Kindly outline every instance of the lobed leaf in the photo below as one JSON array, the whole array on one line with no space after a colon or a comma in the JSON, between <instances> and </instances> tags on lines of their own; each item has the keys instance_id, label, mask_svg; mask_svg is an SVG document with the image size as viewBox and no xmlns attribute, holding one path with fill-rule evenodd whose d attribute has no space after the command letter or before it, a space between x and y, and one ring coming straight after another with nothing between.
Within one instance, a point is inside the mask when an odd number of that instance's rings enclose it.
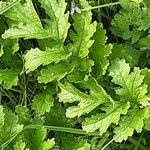
<instances>
[{"instance_id":1,"label":"lobed leaf","mask_svg":"<svg viewBox=\"0 0 150 150\"><path fill-rule=\"evenodd\" d=\"M47 25L46 28L48 31L50 36L54 39L60 41L58 40L62 40L64 42L65 38L66 39L70 25L68 21L69 15L69 13L67 13L65 14L66 7L67 3L66 4L65 0L39 0L39 3L40 1L42 7L43 7L50 18L46 20Z\"/></svg>"},{"instance_id":2,"label":"lobed leaf","mask_svg":"<svg viewBox=\"0 0 150 150\"><path fill-rule=\"evenodd\" d=\"M53 93L52 92L51 88L48 88L46 89L42 92L34 97L32 105L33 111L34 109L36 113L42 115L47 112L49 112L52 106L53 106L53 102L54 100L52 96Z\"/></svg>"},{"instance_id":3,"label":"lobed leaf","mask_svg":"<svg viewBox=\"0 0 150 150\"><path fill-rule=\"evenodd\" d=\"M45 51L42 51L37 48L33 49L32 49L25 54L24 57L26 62L25 63L25 68L27 73L28 73L35 70L36 69L41 65L47 65L53 62L58 63L59 61L67 59L71 54L72 53L66 53L62 47L57 47L59 46L55 47L54 47Z\"/></svg>"},{"instance_id":4,"label":"lobed leaf","mask_svg":"<svg viewBox=\"0 0 150 150\"><path fill-rule=\"evenodd\" d=\"M38 16L36 12L32 3L32 0L26 0L25 3L22 4L21 2L16 4L15 7L14 7L10 9L6 12L5 11L4 15L11 20L10 23L10 28L7 30L5 32L2 36L2 38L6 39L10 38L11 39L24 38L28 39L35 38L39 39L43 38L47 38L50 36L48 32L44 29Z\"/></svg>"},{"instance_id":5,"label":"lobed leaf","mask_svg":"<svg viewBox=\"0 0 150 150\"><path fill-rule=\"evenodd\" d=\"M44 68L40 71L40 76L38 76L38 79L39 83L45 83L45 84L54 80L58 80L58 81L65 77L68 74L73 71L74 66L73 64L63 61L60 62L60 63L52 65L52 64L49 65Z\"/></svg>"},{"instance_id":6,"label":"lobed leaf","mask_svg":"<svg viewBox=\"0 0 150 150\"><path fill-rule=\"evenodd\" d=\"M69 118L73 118L77 116L80 117L81 115L89 113L94 109L100 105L107 102L111 102L113 101L109 95L107 95L107 94L103 88L99 85L98 84L95 79L94 79L90 77L88 78L85 84L85 88L87 88L90 90L90 94L89 95L80 91L72 85L70 84L59 84L59 88L60 87L62 91L61 92L58 96L59 97L59 101L62 102L67 103L67 102L71 103L75 102L79 102L77 106L72 106L68 108L67 108L66 112L66 116Z\"/></svg>"},{"instance_id":7,"label":"lobed leaf","mask_svg":"<svg viewBox=\"0 0 150 150\"><path fill-rule=\"evenodd\" d=\"M120 117L123 113L124 115L126 114L129 107L130 107L129 102L127 103L120 102L116 102L113 106L111 105L107 107L104 109L105 113L99 113L101 114L94 115L90 118L86 118L84 122L83 123L83 130L85 130L87 132L93 132L97 130L98 128L100 132L100 136L101 135L106 132L108 128L112 123L117 124L118 124L118 123L120 119Z\"/></svg>"},{"instance_id":8,"label":"lobed leaf","mask_svg":"<svg viewBox=\"0 0 150 150\"><path fill-rule=\"evenodd\" d=\"M86 57L88 55L89 51L89 49L92 45L94 41L92 40L91 39L91 38L96 30L96 22L92 23L91 24L92 18L92 13L89 11L85 11L80 14L74 14L73 17L74 22L73 27L74 25L75 32L73 31L70 32L70 37L73 42L73 44L70 44L68 48L73 54L73 55L78 56L82 58ZM86 8L91 8L86 0L81 0L80 3L81 7Z\"/></svg>"},{"instance_id":9,"label":"lobed leaf","mask_svg":"<svg viewBox=\"0 0 150 150\"><path fill-rule=\"evenodd\" d=\"M107 57L111 54L112 45L110 44L106 44L107 41L106 32L103 28L102 24L98 24L96 30L96 31L93 36L94 43L90 49L92 54L93 59L95 63L95 66L94 67L97 77L101 77L100 76L105 74L106 71L108 66L109 66L109 61Z\"/></svg>"},{"instance_id":10,"label":"lobed leaf","mask_svg":"<svg viewBox=\"0 0 150 150\"><path fill-rule=\"evenodd\" d=\"M138 134L139 133L141 132L144 125L144 119L148 118L149 116L149 110L147 108L141 109L137 108L139 107L135 107L129 111L127 115L123 117L119 124L119 126L115 128L114 133L115 131L115 135L114 138L116 142L122 142L123 140L127 140L128 136L132 136L135 129L136 130Z\"/></svg>"},{"instance_id":11,"label":"lobed leaf","mask_svg":"<svg viewBox=\"0 0 150 150\"><path fill-rule=\"evenodd\" d=\"M122 100L129 101L132 103L142 104L144 106L149 105L150 98L146 95L147 91L147 85L143 83L144 76L142 75L141 74L141 70L140 72L139 68L134 68L134 71L130 73L130 69L129 64L126 63L124 59L120 60L116 59L112 64L112 65L109 70L110 73L108 74L113 78L112 81L116 84L117 84L121 86L121 88L117 89L116 92L119 95Z\"/></svg>"}]
</instances>

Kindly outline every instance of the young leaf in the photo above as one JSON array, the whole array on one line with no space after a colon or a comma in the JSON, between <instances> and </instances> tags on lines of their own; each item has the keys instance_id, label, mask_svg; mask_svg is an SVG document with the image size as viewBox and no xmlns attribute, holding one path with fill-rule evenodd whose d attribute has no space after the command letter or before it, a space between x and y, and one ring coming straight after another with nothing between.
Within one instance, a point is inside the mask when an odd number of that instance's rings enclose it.
<instances>
[{"instance_id":1,"label":"young leaf","mask_svg":"<svg viewBox=\"0 0 150 150\"><path fill-rule=\"evenodd\" d=\"M68 23L69 13L65 14L66 7L67 3L66 4L65 0L39 0L39 3L40 1L42 7L43 7L50 18L46 20L47 26L48 27L46 27L49 32L50 35L53 39L58 40L62 40L64 42L65 38L66 39L69 27L70 27L70 24Z\"/></svg>"},{"instance_id":2,"label":"young leaf","mask_svg":"<svg viewBox=\"0 0 150 150\"><path fill-rule=\"evenodd\" d=\"M19 75L21 71L19 67L19 70L18 68L15 68L11 69L0 69L0 84L2 84L4 88L9 89L13 87L11 86L16 86L18 83L18 73Z\"/></svg>"},{"instance_id":3,"label":"young leaf","mask_svg":"<svg viewBox=\"0 0 150 150\"><path fill-rule=\"evenodd\" d=\"M107 38L105 34L106 34L106 32L103 28L102 24L98 24L96 30L96 31L93 36L94 43L90 49L92 54L92 56L94 60L95 64L94 69L95 67L96 74L98 77L105 74L106 71L108 66L109 66L109 60L107 58L110 54L111 53L112 45L110 44L106 44Z\"/></svg>"},{"instance_id":4,"label":"young leaf","mask_svg":"<svg viewBox=\"0 0 150 150\"><path fill-rule=\"evenodd\" d=\"M18 142L17 140L14 146L14 150L24 150L26 145L22 140L18 140Z\"/></svg>"},{"instance_id":5,"label":"young leaf","mask_svg":"<svg viewBox=\"0 0 150 150\"><path fill-rule=\"evenodd\" d=\"M15 109L15 113L17 114L18 118L18 122L22 124L27 125L31 122L32 122L32 118L29 110L26 106L17 105Z\"/></svg>"},{"instance_id":6,"label":"young leaf","mask_svg":"<svg viewBox=\"0 0 150 150\"><path fill-rule=\"evenodd\" d=\"M1 50L0 51L3 51L1 52L0 53L2 53L2 55L0 55L1 57L5 52L7 56L7 52L8 53L11 55L18 51L19 50L19 46L18 39L12 39L14 40L10 39L5 39L7 40L2 40L1 45ZM9 49L9 53L8 51Z\"/></svg>"},{"instance_id":7,"label":"young leaf","mask_svg":"<svg viewBox=\"0 0 150 150\"><path fill-rule=\"evenodd\" d=\"M133 67L137 65L139 61L139 59L142 53L137 49L135 49L135 48L131 46L126 44L127 45L117 44L113 44L113 47L112 52L109 57L111 60L119 58L120 59L125 59L127 63L129 63L130 66Z\"/></svg>"},{"instance_id":8,"label":"young leaf","mask_svg":"<svg viewBox=\"0 0 150 150\"><path fill-rule=\"evenodd\" d=\"M40 20L36 12L32 3L32 0L26 0L25 3L18 3L12 8L6 12L5 11L4 15L11 20L10 23L10 28L7 30L5 32L2 36L2 38L6 39L7 38L13 39L20 38L24 38L28 39L35 38L39 39L43 38L47 38L50 36L48 32L44 29L43 28Z\"/></svg>"},{"instance_id":9,"label":"young leaf","mask_svg":"<svg viewBox=\"0 0 150 150\"><path fill-rule=\"evenodd\" d=\"M42 128L31 130L32 131L28 131L25 133L24 134L26 142L27 143L30 150L34 149L37 150L48 150L50 149L54 146L55 142L54 144L54 139L49 140L45 140L47 137L47 131L46 129L41 127Z\"/></svg>"},{"instance_id":10,"label":"young leaf","mask_svg":"<svg viewBox=\"0 0 150 150\"><path fill-rule=\"evenodd\" d=\"M83 137L78 138L76 137L71 134L66 134L68 135L64 134L59 136L62 138L62 146L64 150L90 150L91 148L91 144L88 143L87 139L81 138Z\"/></svg>"},{"instance_id":11,"label":"young leaf","mask_svg":"<svg viewBox=\"0 0 150 150\"><path fill-rule=\"evenodd\" d=\"M70 44L68 48L72 53L73 51L73 55L78 56L82 58L87 56L89 52L89 49L92 45L94 41L92 40L91 39L91 38L96 30L96 22L92 23L91 24L92 19L92 15L91 11L85 11L79 14L74 14L73 16L74 24L74 28L76 32L71 31L70 36L70 37L73 42L73 44ZM86 0L81 0L80 3L81 7L86 8L91 8Z\"/></svg>"},{"instance_id":12,"label":"young leaf","mask_svg":"<svg viewBox=\"0 0 150 150\"><path fill-rule=\"evenodd\" d=\"M45 83L45 84L54 80L58 80L58 81L65 77L68 74L73 70L74 66L73 64L63 61L60 62L60 63L53 65L51 64L47 66L40 71L40 76L38 76L38 79L39 83Z\"/></svg>"},{"instance_id":13,"label":"young leaf","mask_svg":"<svg viewBox=\"0 0 150 150\"><path fill-rule=\"evenodd\" d=\"M138 41L142 35L142 32L140 31L136 28L133 26L137 26L137 21L138 23L140 19L141 21L142 15L142 13L141 8L137 7L130 9L129 10L129 6L128 9L125 13L123 10L118 14L117 13L112 21L112 28L111 28L114 35L118 36L124 39L125 40L131 40L131 43L134 43Z\"/></svg>"},{"instance_id":14,"label":"young leaf","mask_svg":"<svg viewBox=\"0 0 150 150\"><path fill-rule=\"evenodd\" d=\"M44 141L43 146L43 150L48 150L52 148L54 148L52 147L56 144L55 143L54 139L49 139L46 141Z\"/></svg>"},{"instance_id":15,"label":"young leaf","mask_svg":"<svg viewBox=\"0 0 150 150\"><path fill-rule=\"evenodd\" d=\"M61 93L57 96L59 97L59 101L62 102L67 103L67 102L71 103L75 102L79 102L77 106L72 106L68 108L67 108L66 112L66 116L69 118L73 118L77 116L79 117L84 114L86 114L90 112L94 109L101 104L108 102L112 102L113 101L109 95L107 95L107 94L103 88L96 82L96 80L90 77L88 78L84 86L90 90L90 94L89 95L84 93L80 91L72 85L68 83L69 84L64 84L64 85L60 83L59 86L61 89Z\"/></svg>"},{"instance_id":16,"label":"young leaf","mask_svg":"<svg viewBox=\"0 0 150 150\"><path fill-rule=\"evenodd\" d=\"M20 125L18 122L18 118L15 114L10 111L9 111L6 109L4 109L3 112L5 114L4 117L4 121L3 125L0 130L0 149L4 148L10 143L7 143L8 141L11 142L23 129L23 125Z\"/></svg>"},{"instance_id":17,"label":"young leaf","mask_svg":"<svg viewBox=\"0 0 150 150\"><path fill-rule=\"evenodd\" d=\"M112 123L117 124L118 124L119 120L120 120L120 116L123 114L126 114L129 107L130 107L129 102L127 103L120 102L116 102L113 106L111 105L108 107L104 108L105 113L101 113L91 117L92 118L86 118L84 122L83 123L83 130L85 130L87 132L93 132L97 130L98 128L100 132L100 136L101 135L106 132L108 128Z\"/></svg>"},{"instance_id":18,"label":"young leaf","mask_svg":"<svg viewBox=\"0 0 150 150\"><path fill-rule=\"evenodd\" d=\"M80 83L85 79L86 75L90 73L92 69L91 69L94 64L94 63L91 59L81 58L74 58L72 62L74 65L75 63L75 66L73 70L69 75L68 73L67 79L70 81L68 82Z\"/></svg>"},{"instance_id":19,"label":"young leaf","mask_svg":"<svg viewBox=\"0 0 150 150\"><path fill-rule=\"evenodd\" d=\"M32 107L36 112L38 114L42 115L46 112L49 112L52 106L53 106L53 102L54 100L52 96L53 93L52 92L51 88L48 88L42 92L34 97L32 105Z\"/></svg>"},{"instance_id":20,"label":"young leaf","mask_svg":"<svg viewBox=\"0 0 150 150\"><path fill-rule=\"evenodd\" d=\"M143 83L144 76L142 75L141 74L141 70L140 72L139 68L134 68L134 71L130 73L130 69L129 64L126 63L125 60L120 60L116 59L112 64L109 70L110 74L108 75L112 76L113 79L112 80L114 83L120 85L122 88L117 89L116 92L120 97L122 100L129 101L132 103L136 104L140 104L144 106L150 105L149 104L150 98L146 95L147 91L147 85Z\"/></svg>"},{"instance_id":21,"label":"young leaf","mask_svg":"<svg viewBox=\"0 0 150 150\"><path fill-rule=\"evenodd\" d=\"M58 62L60 61L68 58L71 54L72 53L66 53L62 47L57 47L59 46L55 47L54 47L50 49L45 50L47 51L42 51L37 48L33 49L32 49L25 54L24 57L26 62L25 63L25 68L27 73L31 72L29 71L34 71L36 69L41 65L47 65L53 62L59 63Z\"/></svg>"},{"instance_id":22,"label":"young leaf","mask_svg":"<svg viewBox=\"0 0 150 150\"><path fill-rule=\"evenodd\" d=\"M135 107L129 111L127 115L123 117L119 124L119 126L115 128L115 134L114 138L116 142L122 142L123 140L127 140L128 136L132 136L132 135L135 129L139 134L141 132L144 125L144 119L148 118L149 116L149 110L147 108L141 109L137 108L139 107Z\"/></svg>"}]
</instances>

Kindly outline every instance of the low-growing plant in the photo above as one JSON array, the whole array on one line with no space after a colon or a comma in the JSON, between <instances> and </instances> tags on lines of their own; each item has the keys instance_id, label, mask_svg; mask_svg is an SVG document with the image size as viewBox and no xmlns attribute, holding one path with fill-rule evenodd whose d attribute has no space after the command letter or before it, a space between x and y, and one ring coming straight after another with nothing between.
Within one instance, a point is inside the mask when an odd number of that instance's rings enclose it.
<instances>
[{"instance_id":1,"label":"low-growing plant","mask_svg":"<svg viewBox=\"0 0 150 150\"><path fill-rule=\"evenodd\" d=\"M0 47L0 132L0 149L13 150L47 150L51 149L56 150L73 150L136 149L147 149L150 145L148 140L150 125L150 97L149 44L150 19L149 15L150 5L149 1L145 0L122 0L115 2L109 0L102 4L100 1L91 1L81 0L72 2L63 0L5 0L0 2Z\"/></svg>"}]
</instances>

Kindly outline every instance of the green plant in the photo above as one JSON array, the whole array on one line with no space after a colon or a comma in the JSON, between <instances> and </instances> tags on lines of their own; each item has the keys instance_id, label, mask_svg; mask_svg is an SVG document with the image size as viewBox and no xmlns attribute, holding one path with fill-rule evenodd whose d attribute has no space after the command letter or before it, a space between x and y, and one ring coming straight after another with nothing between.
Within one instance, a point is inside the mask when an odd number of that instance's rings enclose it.
<instances>
[{"instance_id":1,"label":"green plant","mask_svg":"<svg viewBox=\"0 0 150 150\"><path fill-rule=\"evenodd\" d=\"M35 1L29 0L21 1L7 0L0 2L1 13L0 22L0 32L1 36L0 41L0 60L1 64L0 69L0 149L17 150L41 150L58 149L71 150L91 149L95 150L104 149L146 149L150 144L144 143L142 139L150 127L149 122L150 91L148 62L149 52L148 38L149 30L149 9L149 5L147 1L132 0L116 2L109 1L110 3L98 6L91 7L87 0L79 0L77 4L81 10L81 13L69 14L70 3L63 0L41 0ZM90 10L106 7L113 7L116 5L121 5L108 18L108 22L111 22L111 29L112 43L109 43L106 34L110 32L102 24L104 15L100 15L101 19L92 17L94 12L96 16L101 11L93 12ZM92 4L99 4L99 1L92 1ZM113 20L111 17L117 12ZM147 142L147 136L143 139ZM140 138L137 133L141 133ZM132 143L128 147L128 142ZM143 62L142 58L146 58ZM122 143L128 140L125 144ZM147 67L147 69L142 68Z\"/></svg>"}]
</instances>

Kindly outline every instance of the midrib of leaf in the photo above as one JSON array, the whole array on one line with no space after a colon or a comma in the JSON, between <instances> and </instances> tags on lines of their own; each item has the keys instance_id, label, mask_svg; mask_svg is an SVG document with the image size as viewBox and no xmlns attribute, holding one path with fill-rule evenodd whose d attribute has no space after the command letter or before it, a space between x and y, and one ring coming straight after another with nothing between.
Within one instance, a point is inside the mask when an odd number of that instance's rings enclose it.
<instances>
[{"instance_id":1,"label":"midrib of leaf","mask_svg":"<svg viewBox=\"0 0 150 150\"><path fill-rule=\"evenodd\" d=\"M124 83L124 84L127 89L130 96L132 97L131 93L130 92L126 83L120 71L119 69L119 71L120 75Z\"/></svg>"},{"instance_id":2,"label":"midrib of leaf","mask_svg":"<svg viewBox=\"0 0 150 150\"><path fill-rule=\"evenodd\" d=\"M83 34L85 30L84 29L85 25L85 21L84 20L84 25L82 31L82 35L81 33L82 37L81 35L81 40L77 50L77 56L79 53L79 51L81 47L82 41L84 40L83 36L84 37L83 35L85 34Z\"/></svg>"},{"instance_id":3,"label":"midrib of leaf","mask_svg":"<svg viewBox=\"0 0 150 150\"><path fill-rule=\"evenodd\" d=\"M103 117L102 117L100 121L104 119L114 112L118 110L116 109L118 109L124 104L126 103L121 103L114 111L114 109L111 111L109 111L111 112L107 114ZM93 122L92 121L92 125L94 123L97 123L97 121ZM99 121L98 120L98 122L99 122Z\"/></svg>"},{"instance_id":4,"label":"midrib of leaf","mask_svg":"<svg viewBox=\"0 0 150 150\"><path fill-rule=\"evenodd\" d=\"M135 74L135 76L133 80L132 88L131 92L132 90L133 97L134 95L134 84L137 74Z\"/></svg>"},{"instance_id":5,"label":"midrib of leaf","mask_svg":"<svg viewBox=\"0 0 150 150\"><path fill-rule=\"evenodd\" d=\"M135 112L132 120L129 120L131 121L127 124L129 125L125 125L127 126L121 131L119 135L114 138L114 140L118 138L122 133L123 132L128 128L134 119L136 115L137 111L138 113L138 108L136 111L133 112Z\"/></svg>"},{"instance_id":6,"label":"midrib of leaf","mask_svg":"<svg viewBox=\"0 0 150 150\"><path fill-rule=\"evenodd\" d=\"M132 120L131 120L128 125L128 126L125 127L122 131L121 133L120 131L120 134L119 135L115 137L111 140L105 145L103 146L101 150L103 150L107 147L115 140L119 137L122 133L123 132L125 131L132 122ZM138 111L138 108L136 112L135 111L134 117L137 115L135 115Z\"/></svg>"},{"instance_id":7,"label":"midrib of leaf","mask_svg":"<svg viewBox=\"0 0 150 150\"><path fill-rule=\"evenodd\" d=\"M53 9L51 5L50 6L53 11L52 12L55 19L52 21L55 21L55 24L57 27L56 26L57 33L58 39L59 37L59 31L58 27L59 29L58 25L57 21L58 23L58 21Z\"/></svg>"},{"instance_id":8,"label":"midrib of leaf","mask_svg":"<svg viewBox=\"0 0 150 150\"><path fill-rule=\"evenodd\" d=\"M95 108L100 105L100 104L103 103L103 101L100 102L99 103L96 101L96 102L91 103L85 107L84 107L85 110L87 108L92 105L92 106L95 106L94 108ZM76 111L73 111L73 112L77 112L83 109L83 108L78 109ZM95 99L93 96L91 96L92 98L91 99ZM74 107L79 107L78 105ZM98 103L98 104L97 104Z\"/></svg>"}]
</instances>

